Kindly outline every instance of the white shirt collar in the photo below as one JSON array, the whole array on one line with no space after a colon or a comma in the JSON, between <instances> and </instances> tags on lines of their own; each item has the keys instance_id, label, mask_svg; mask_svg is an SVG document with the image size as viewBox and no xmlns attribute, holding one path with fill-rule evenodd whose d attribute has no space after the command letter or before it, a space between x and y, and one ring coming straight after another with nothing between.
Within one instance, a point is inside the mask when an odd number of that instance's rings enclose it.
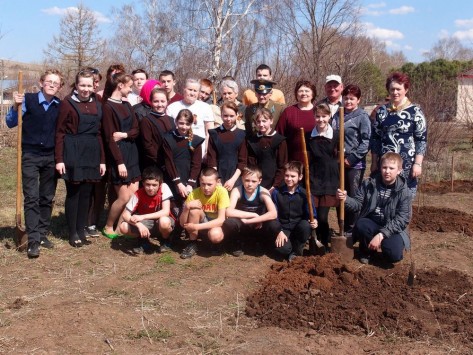
<instances>
[{"instance_id":1,"label":"white shirt collar","mask_svg":"<svg viewBox=\"0 0 473 355\"><path fill-rule=\"evenodd\" d=\"M319 133L317 130L317 128L315 126L311 133L311 137L318 137L316 136L325 137L332 140L333 136L333 128L329 125L328 124L327 131Z\"/></svg>"}]
</instances>

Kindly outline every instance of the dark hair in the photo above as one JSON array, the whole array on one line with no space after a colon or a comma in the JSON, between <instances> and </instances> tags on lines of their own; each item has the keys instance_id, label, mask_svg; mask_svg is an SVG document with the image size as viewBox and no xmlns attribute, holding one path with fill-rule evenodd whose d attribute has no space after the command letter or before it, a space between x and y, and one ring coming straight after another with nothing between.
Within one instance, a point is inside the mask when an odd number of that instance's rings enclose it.
<instances>
[{"instance_id":1,"label":"dark hair","mask_svg":"<svg viewBox=\"0 0 473 355\"><path fill-rule=\"evenodd\" d=\"M303 175L303 166L302 162L298 161L289 161L289 162L285 164L284 169L285 171L289 170L290 171L294 171L298 173L298 175Z\"/></svg>"},{"instance_id":2,"label":"dark hair","mask_svg":"<svg viewBox=\"0 0 473 355\"><path fill-rule=\"evenodd\" d=\"M177 127L177 121L180 119L185 119L188 124L193 124L195 119L194 115L190 110L186 109L181 109L183 110L180 110L176 117L175 121ZM194 151L195 148L192 146L193 134L192 128L190 128L188 134L186 138L188 141L188 146L191 151Z\"/></svg>"},{"instance_id":3,"label":"dark hair","mask_svg":"<svg viewBox=\"0 0 473 355\"><path fill-rule=\"evenodd\" d=\"M270 75L272 75L272 71L270 67L268 65L264 64L260 64L256 69L256 72L260 70L268 70Z\"/></svg>"},{"instance_id":4,"label":"dark hair","mask_svg":"<svg viewBox=\"0 0 473 355\"><path fill-rule=\"evenodd\" d=\"M222 77L221 81L222 79L222 81L229 80L235 81L235 78L233 76L229 75Z\"/></svg>"},{"instance_id":5,"label":"dark hair","mask_svg":"<svg viewBox=\"0 0 473 355\"><path fill-rule=\"evenodd\" d=\"M92 81L94 81L94 73L91 71L87 69L84 69L80 71L76 74L75 80L75 84L77 84L80 78L92 78Z\"/></svg>"},{"instance_id":6,"label":"dark hair","mask_svg":"<svg viewBox=\"0 0 473 355\"><path fill-rule=\"evenodd\" d=\"M319 112L323 113L323 114L331 116L331 110L327 103L319 103L315 108L314 113L316 114Z\"/></svg>"},{"instance_id":7,"label":"dark hair","mask_svg":"<svg viewBox=\"0 0 473 355\"><path fill-rule=\"evenodd\" d=\"M156 166L155 165L151 165L151 166L146 167L143 171L141 175L143 181L148 180L156 180L161 184L163 181L163 174L161 170Z\"/></svg>"},{"instance_id":8,"label":"dark hair","mask_svg":"<svg viewBox=\"0 0 473 355\"><path fill-rule=\"evenodd\" d=\"M396 82L402 85L403 85L404 89L408 90L410 86L410 80L408 75L404 73L400 72L395 72L391 74L387 77L386 84L386 89L389 93L390 86L392 82Z\"/></svg>"},{"instance_id":9,"label":"dark hair","mask_svg":"<svg viewBox=\"0 0 473 355\"><path fill-rule=\"evenodd\" d=\"M215 169L211 167L207 167L207 168L202 169L200 176L202 177L215 176L216 179L220 178L219 177L218 171Z\"/></svg>"},{"instance_id":10,"label":"dark hair","mask_svg":"<svg viewBox=\"0 0 473 355\"><path fill-rule=\"evenodd\" d=\"M148 73L143 69L140 68L138 69L133 70L131 74L132 76L136 74L141 73L145 74L146 79L148 79Z\"/></svg>"},{"instance_id":11,"label":"dark hair","mask_svg":"<svg viewBox=\"0 0 473 355\"><path fill-rule=\"evenodd\" d=\"M238 116L239 111L238 108L238 107L235 102L225 101L222 105L220 109L221 109L221 112L223 112L223 109L226 108L233 110Z\"/></svg>"},{"instance_id":12,"label":"dark hair","mask_svg":"<svg viewBox=\"0 0 473 355\"><path fill-rule=\"evenodd\" d=\"M125 72L125 68L123 64L119 63L115 64L113 64L108 68L106 76L107 80L107 81L111 79L112 73L112 72L116 71L118 73L114 73L117 74L120 72L124 73Z\"/></svg>"},{"instance_id":13,"label":"dark hair","mask_svg":"<svg viewBox=\"0 0 473 355\"><path fill-rule=\"evenodd\" d=\"M310 101L314 101L317 95L317 93L315 85L311 82L307 80L299 80L296 84L294 92L296 100L297 102L297 93L299 89L303 86L308 87L312 92L312 100Z\"/></svg>"},{"instance_id":14,"label":"dark hair","mask_svg":"<svg viewBox=\"0 0 473 355\"><path fill-rule=\"evenodd\" d=\"M150 103L152 100L154 95L158 93L160 93L164 94L168 102L168 99L169 101L168 94L165 89L159 87L155 87L151 92L150 95L150 99L149 97Z\"/></svg>"},{"instance_id":15,"label":"dark hair","mask_svg":"<svg viewBox=\"0 0 473 355\"><path fill-rule=\"evenodd\" d=\"M262 107L264 108L258 108L255 113L254 116L254 121L256 121L259 116L262 116L266 118L267 119L273 120L273 117L271 112L269 109Z\"/></svg>"},{"instance_id":16,"label":"dark hair","mask_svg":"<svg viewBox=\"0 0 473 355\"><path fill-rule=\"evenodd\" d=\"M106 84L103 95L103 102L106 102L111 96L118 86L119 83L125 84L133 80L131 75L122 72L122 73L113 74L111 78L111 80L107 81L108 85Z\"/></svg>"},{"instance_id":17,"label":"dark hair","mask_svg":"<svg viewBox=\"0 0 473 355\"><path fill-rule=\"evenodd\" d=\"M159 74L158 79L161 79L162 76L167 76L171 75L173 80L175 80L175 75L172 71L168 70L164 70Z\"/></svg>"},{"instance_id":18,"label":"dark hair","mask_svg":"<svg viewBox=\"0 0 473 355\"><path fill-rule=\"evenodd\" d=\"M204 78L200 80L201 87L204 86L210 87L212 92L214 89L213 83L208 79Z\"/></svg>"},{"instance_id":19,"label":"dark hair","mask_svg":"<svg viewBox=\"0 0 473 355\"><path fill-rule=\"evenodd\" d=\"M350 94L360 99L361 95L361 90L358 86L353 84L349 84L344 88L342 92L342 96L346 96L346 95Z\"/></svg>"},{"instance_id":20,"label":"dark hair","mask_svg":"<svg viewBox=\"0 0 473 355\"><path fill-rule=\"evenodd\" d=\"M242 172L241 175L243 177L250 174L256 174L260 179L262 176L262 172L261 168L256 165L249 165L244 167Z\"/></svg>"}]
</instances>

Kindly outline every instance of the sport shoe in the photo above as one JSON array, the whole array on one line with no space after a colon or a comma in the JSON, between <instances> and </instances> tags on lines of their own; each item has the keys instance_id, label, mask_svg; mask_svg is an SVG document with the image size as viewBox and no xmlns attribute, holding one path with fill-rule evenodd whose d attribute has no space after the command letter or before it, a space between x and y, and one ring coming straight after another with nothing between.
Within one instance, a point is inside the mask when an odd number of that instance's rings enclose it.
<instances>
[{"instance_id":1,"label":"sport shoe","mask_svg":"<svg viewBox=\"0 0 473 355\"><path fill-rule=\"evenodd\" d=\"M288 257L288 262L290 263L297 257L296 253L292 252L291 252Z\"/></svg>"},{"instance_id":2,"label":"sport shoe","mask_svg":"<svg viewBox=\"0 0 473 355\"><path fill-rule=\"evenodd\" d=\"M101 233L100 232L96 227L95 225L90 225L92 226L85 227L85 232L89 235L87 236L93 237L95 238L100 236Z\"/></svg>"},{"instance_id":3,"label":"sport shoe","mask_svg":"<svg viewBox=\"0 0 473 355\"><path fill-rule=\"evenodd\" d=\"M161 243L160 247L160 251L163 253L172 251L171 244L167 241L163 243Z\"/></svg>"},{"instance_id":4,"label":"sport shoe","mask_svg":"<svg viewBox=\"0 0 473 355\"><path fill-rule=\"evenodd\" d=\"M239 257L244 255L244 252L242 247L242 243L241 242L237 242L236 241L234 250L232 251L232 255L236 257Z\"/></svg>"},{"instance_id":5,"label":"sport shoe","mask_svg":"<svg viewBox=\"0 0 473 355\"><path fill-rule=\"evenodd\" d=\"M27 256L30 258L35 258L39 257L40 253L40 243L36 241L32 242L31 241L28 245Z\"/></svg>"},{"instance_id":6,"label":"sport shoe","mask_svg":"<svg viewBox=\"0 0 473 355\"><path fill-rule=\"evenodd\" d=\"M187 246L181 253L180 256L182 259L186 259L190 258L195 255L196 255L198 249L197 244L196 242L190 242Z\"/></svg>"},{"instance_id":7,"label":"sport shoe","mask_svg":"<svg viewBox=\"0 0 473 355\"><path fill-rule=\"evenodd\" d=\"M140 241L140 245L139 246L132 249L133 253L137 254L141 254L145 253L148 254L152 254L154 251L154 246L150 243L148 239L144 239Z\"/></svg>"},{"instance_id":8,"label":"sport shoe","mask_svg":"<svg viewBox=\"0 0 473 355\"><path fill-rule=\"evenodd\" d=\"M370 260L370 257L368 256L360 256L359 261L363 264L369 264Z\"/></svg>"},{"instance_id":9,"label":"sport shoe","mask_svg":"<svg viewBox=\"0 0 473 355\"><path fill-rule=\"evenodd\" d=\"M41 237L40 242L40 246L47 249L52 249L54 248L54 244L46 237Z\"/></svg>"}]
</instances>

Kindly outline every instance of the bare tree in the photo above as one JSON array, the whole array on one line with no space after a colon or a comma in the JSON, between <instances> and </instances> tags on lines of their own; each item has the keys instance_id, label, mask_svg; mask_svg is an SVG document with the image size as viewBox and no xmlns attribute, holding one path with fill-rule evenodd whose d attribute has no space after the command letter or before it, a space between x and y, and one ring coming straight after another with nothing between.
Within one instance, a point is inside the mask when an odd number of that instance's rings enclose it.
<instances>
[{"instance_id":1,"label":"bare tree","mask_svg":"<svg viewBox=\"0 0 473 355\"><path fill-rule=\"evenodd\" d=\"M49 58L56 58L59 63L63 66L66 72L76 71L85 66L92 66L98 63L102 58L105 47L105 41L100 38L100 32L97 25L97 20L92 10L80 3L76 8L68 10L61 20L60 25L59 35L55 35L44 52Z\"/></svg>"},{"instance_id":2,"label":"bare tree","mask_svg":"<svg viewBox=\"0 0 473 355\"><path fill-rule=\"evenodd\" d=\"M461 43L457 38L453 37L449 37L447 38L443 38L437 41L431 49L423 55L430 61L433 61L437 59L454 60L459 60L464 61L473 59L473 49L465 47Z\"/></svg>"}]
</instances>

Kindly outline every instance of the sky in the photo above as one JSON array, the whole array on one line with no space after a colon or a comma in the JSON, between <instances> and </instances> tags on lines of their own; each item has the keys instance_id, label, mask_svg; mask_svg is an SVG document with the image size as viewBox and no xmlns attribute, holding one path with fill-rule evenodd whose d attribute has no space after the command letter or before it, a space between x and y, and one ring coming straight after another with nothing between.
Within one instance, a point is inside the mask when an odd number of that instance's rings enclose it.
<instances>
[{"instance_id":1,"label":"sky","mask_svg":"<svg viewBox=\"0 0 473 355\"><path fill-rule=\"evenodd\" d=\"M402 51L408 60L417 64L425 60L423 54L430 49L439 39L453 36L459 39L463 45L473 48L473 1L467 0L436 1L430 0L407 0L377 1L361 0L362 11L361 20L367 35L378 39L384 42L388 51ZM5 59L26 62L41 62L44 58L43 50L52 39L53 35L59 33L59 24L61 17L67 9L76 6L79 1L61 0L0 0L0 32L3 36L0 40L0 59ZM82 0L82 4L96 12L100 30L104 36L109 35L113 32L111 13L112 8L139 1L125 0Z\"/></svg>"}]
</instances>

